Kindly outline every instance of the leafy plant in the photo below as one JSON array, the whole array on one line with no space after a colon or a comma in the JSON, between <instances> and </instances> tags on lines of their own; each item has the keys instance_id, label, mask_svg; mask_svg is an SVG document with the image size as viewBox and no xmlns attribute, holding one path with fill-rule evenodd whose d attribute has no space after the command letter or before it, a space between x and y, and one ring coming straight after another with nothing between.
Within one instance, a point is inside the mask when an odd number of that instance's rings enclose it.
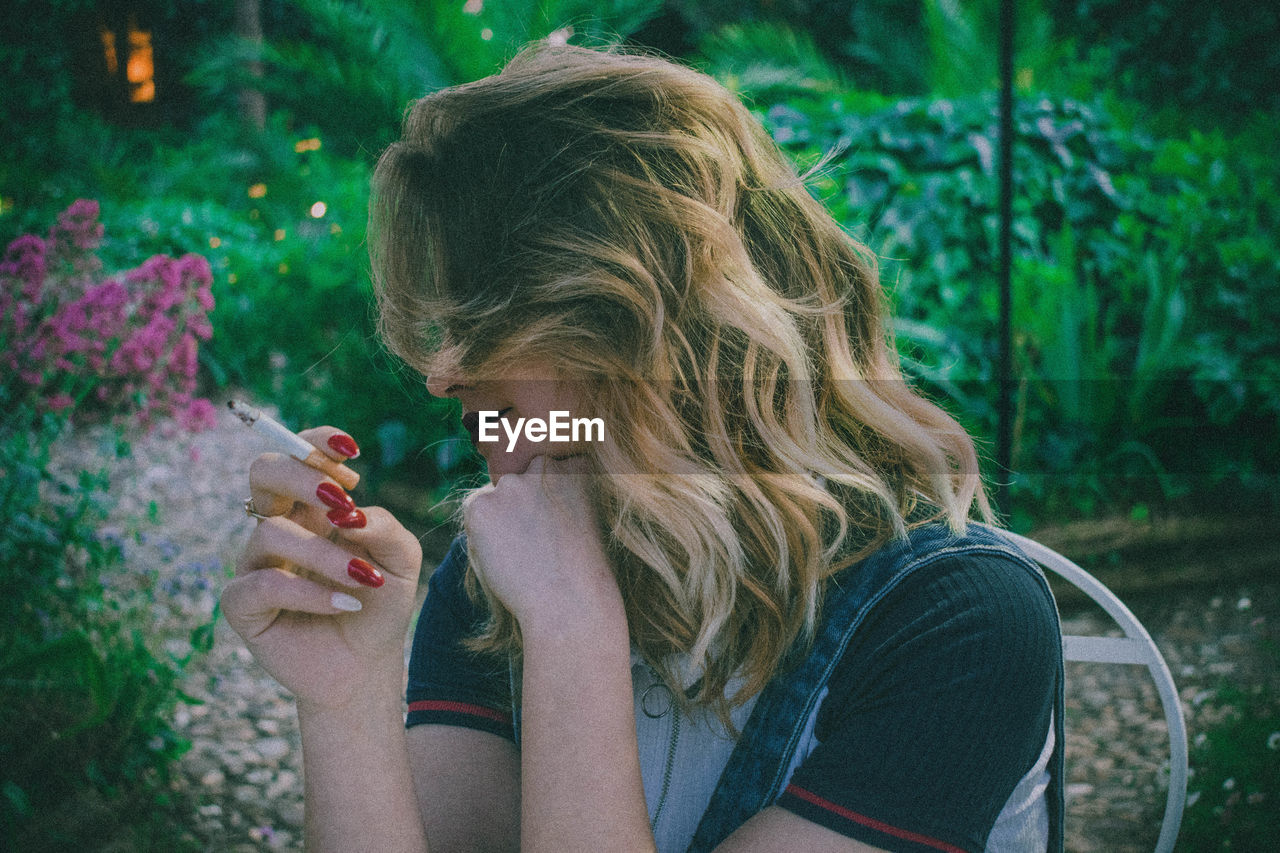
<instances>
[{"instance_id":1,"label":"leafy plant","mask_svg":"<svg viewBox=\"0 0 1280 853\"><path fill-rule=\"evenodd\" d=\"M407 4L384 0L360 4L338 0L306 0L294 6L292 19L268 30L266 42L259 48L232 40L211 44L190 80L213 98L224 100L246 85L264 92L273 107L288 114L297 125L318 127L333 148L347 155L380 150L397 136L402 113L408 102L443 86L470 81L497 72L524 43L541 38L599 44L615 42L638 29L663 8L660 0L614 0L603 4L586 0L518 0ZM260 77L250 72L250 62L260 62L264 70Z\"/></svg>"},{"instance_id":2,"label":"leafy plant","mask_svg":"<svg viewBox=\"0 0 1280 853\"><path fill-rule=\"evenodd\" d=\"M1280 285L1277 267L1275 165L1219 138L1192 134L1189 140L1159 142L1115 120L1102 105L1047 98L1019 100L1015 113L1014 322L1018 377L1014 496L1041 513L1092 513L1137 501L1174 502L1194 494L1201 500L1244 485L1257 499L1274 500L1276 416L1277 323L1266 295ZM980 437L994 435L996 330L996 113L994 96L888 102L861 94L817 97L793 93L784 99L759 99L767 125L803 169L830 154L810 186L850 231L871 245L882 258L882 276L894 299L903 356L924 385L943 395ZM1244 346L1252 357L1248 367L1233 355Z\"/></svg>"},{"instance_id":3,"label":"leafy plant","mask_svg":"<svg viewBox=\"0 0 1280 853\"><path fill-rule=\"evenodd\" d=\"M1273 48L1280 36L1280 16L1267 4L1232 2L1205 5L1186 0L1161 0L1137 4L1122 0L1075 0L1051 4L1059 33L1069 33L1082 48L1095 47L1105 50L1108 88L1143 105L1145 113L1160 112L1156 120L1169 127L1185 128L1189 121L1213 127L1239 128L1254 117L1273 122L1280 105L1280 54Z\"/></svg>"},{"instance_id":4,"label":"leafy plant","mask_svg":"<svg viewBox=\"0 0 1280 853\"><path fill-rule=\"evenodd\" d=\"M14 400L0 387L0 403L7 415L0 422L0 510L8 520L0 537L0 581L15 594L0 599L0 679L6 699L0 709L0 847L12 850L96 849L109 839L121 839L137 850L161 844L167 849L183 849L174 832L176 820L168 784L172 763L189 745L167 722L179 696L178 679L186 662L154 650L159 638L149 636L151 596L113 593L110 579L124 572L119 545L98 534L106 508L107 479L102 474L85 472L71 482L52 475L49 446L66 428L65 414L37 413L28 401Z\"/></svg>"},{"instance_id":5,"label":"leafy plant","mask_svg":"<svg viewBox=\"0 0 1280 853\"><path fill-rule=\"evenodd\" d=\"M1188 799L1179 838L1180 846L1192 851L1269 850L1280 844L1280 825L1275 820L1276 801L1280 796L1280 700L1261 685L1246 686L1226 684L1204 694L1200 716L1211 721L1194 737L1189 756L1192 771L1188 786ZM1252 624L1262 632L1252 640L1259 643L1274 664L1280 664L1280 649L1261 616Z\"/></svg>"},{"instance_id":6,"label":"leafy plant","mask_svg":"<svg viewBox=\"0 0 1280 853\"><path fill-rule=\"evenodd\" d=\"M919 64L925 76L925 90L934 96L957 97L995 90L999 84L998 73L999 17L1000 3L996 0L981 0L963 3L958 0L925 0L923 6L924 62ZM1014 33L1015 83L1026 91L1038 80L1043 88L1044 77L1052 77L1066 50L1064 43L1053 38L1053 21L1041 0L1024 0L1016 4Z\"/></svg>"},{"instance_id":7,"label":"leafy plant","mask_svg":"<svg viewBox=\"0 0 1280 853\"><path fill-rule=\"evenodd\" d=\"M756 22L727 24L707 35L699 44L699 51L704 62L731 88L767 98L785 97L788 92L833 92L849 89L844 73L820 51L809 33L792 29L785 24Z\"/></svg>"}]
</instances>

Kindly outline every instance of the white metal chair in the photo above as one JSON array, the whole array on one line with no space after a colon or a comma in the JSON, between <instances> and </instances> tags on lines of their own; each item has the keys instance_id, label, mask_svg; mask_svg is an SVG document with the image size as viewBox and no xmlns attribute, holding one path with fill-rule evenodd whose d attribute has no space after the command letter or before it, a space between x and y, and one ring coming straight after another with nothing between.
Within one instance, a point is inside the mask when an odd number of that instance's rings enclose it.
<instances>
[{"instance_id":1,"label":"white metal chair","mask_svg":"<svg viewBox=\"0 0 1280 853\"><path fill-rule=\"evenodd\" d=\"M1157 853L1171 853L1179 831L1186 798L1188 771L1188 750L1185 723L1175 684L1165 661L1148 632L1116 595L1090 574L1070 560L1038 542L1008 531L995 531L1010 540L1032 559L1081 590L1106 611L1122 630L1125 637L1108 637L1063 635L1064 660L1118 664L1139 664L1147 667L1158 689L1167 725L1170 744L1170 768L1169 787L1163 820L1156 848Z\"/></svg>"}]
</instances>

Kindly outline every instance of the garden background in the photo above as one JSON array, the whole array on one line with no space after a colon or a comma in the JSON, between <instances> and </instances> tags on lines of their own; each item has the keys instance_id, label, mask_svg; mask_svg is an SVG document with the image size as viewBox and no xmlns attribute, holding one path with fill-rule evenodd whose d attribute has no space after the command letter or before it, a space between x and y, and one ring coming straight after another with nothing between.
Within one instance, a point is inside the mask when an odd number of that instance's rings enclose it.
<instances>
[{"instance_id":1,"label":"garden background","mask_svg":"<svg viewBox=\"0 0 1280 853\"><path fill-rule=\"evenodd\" d=\"M238 496L242 467L227 468L227 414L211 405L235 394L269 405L291 426L338 423L361 441L362 503L391 505L437 551L449 537L446 496L482 472L446 403L435 400L375 343L364 235L369 172L412 97L492 73L530 38L649 45L699 66L744 96L835 216L879 255L907 373L968 426L994 460L998 345L997 4L994 0L494 0L465 2L18 0L0 10L0 64L9 79L1 104L0 237L8 248L0 272L1 575L0 848L17 849L291 849L300 839L296 812L250 802L296 797L289 762L200 756L200 730L222 685L255 678L216 622L216 592L227 575L231 542L181 533L195 502ZM1013 267L1014 415L1011 471L987 470L1007 491L1003 519L1081 561L1130 602L1171 658L1193 722L1193 791L1181 844L1184 849L1274 849L1280 781L1280 707L1274 610L1280 550L1280 110L1280 10L1246 1L1025 0L1016 4ZM1141 847L1163 802L1158 769L1121 824L1087 805L1088 795L1148 783L1122 776L1121 784L1076 777L1074 813ZM253 736L294 745L287 713L249 727ZM1137 693L1123 712L1140 716L1151 697Z\"/></svg>"}]
</instances>

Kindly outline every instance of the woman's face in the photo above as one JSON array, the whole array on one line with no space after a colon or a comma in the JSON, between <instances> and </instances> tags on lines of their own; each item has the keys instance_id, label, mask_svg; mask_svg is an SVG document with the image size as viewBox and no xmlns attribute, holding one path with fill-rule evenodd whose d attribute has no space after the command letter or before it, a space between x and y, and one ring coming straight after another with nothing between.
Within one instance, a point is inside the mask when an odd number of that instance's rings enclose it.
<instances>
[{"instance_id":1,"label":"woman's face","mask_svg":"<svg viewBox=\"0 0 1280 853\"><path fill-rule=\"evenodd\" d=\"M545 455L562 458L584 451L584 441L551 441L549 433L536 442L538 420L552 427L553 412L566 414L553 417L562 424L590 415L583 409L582 384L565 380L549 364L529 360L497 377L468 375L459 369L427 375L427 389L433 396L459 399L462 406L462 420L475 448L486 460L491 481L496 484L502 475L523 473L536 456ZM556 432L572 436L572 428L563 428ZM581 429L578 434L580 439L587 433Z\"/></svg>"}]
</instances>

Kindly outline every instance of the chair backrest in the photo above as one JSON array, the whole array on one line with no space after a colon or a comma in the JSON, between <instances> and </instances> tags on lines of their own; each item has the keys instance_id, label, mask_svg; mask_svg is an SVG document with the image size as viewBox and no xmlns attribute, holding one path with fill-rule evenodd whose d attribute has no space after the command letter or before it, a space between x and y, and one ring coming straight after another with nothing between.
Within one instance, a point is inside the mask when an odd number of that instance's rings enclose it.
<instances>
[{"instance_id":1,"label":"chair backrest","mask_svg":"<svg viewBox=\"0 0 1280 853\"><path fill-rule=\"evenodd\" d=\"M1188 771L1188 753L1185 723L1175 684L1165 661L1150 635L1127 607L1103 584L1069 559L1031 539L1004 530L996 531L1013 542L1029 557L1081 590L1106 611L1122 630L1125 637L1104 637L1063 635L1064 660L1119 664L1139 664L1147 667L1158 689L1167 725L1170 744L1170 769L1169 788L1161 830L1156 847L1157 853L1172 852L1179 830L1186 798Z\"/></svg>"}]
</instances>

